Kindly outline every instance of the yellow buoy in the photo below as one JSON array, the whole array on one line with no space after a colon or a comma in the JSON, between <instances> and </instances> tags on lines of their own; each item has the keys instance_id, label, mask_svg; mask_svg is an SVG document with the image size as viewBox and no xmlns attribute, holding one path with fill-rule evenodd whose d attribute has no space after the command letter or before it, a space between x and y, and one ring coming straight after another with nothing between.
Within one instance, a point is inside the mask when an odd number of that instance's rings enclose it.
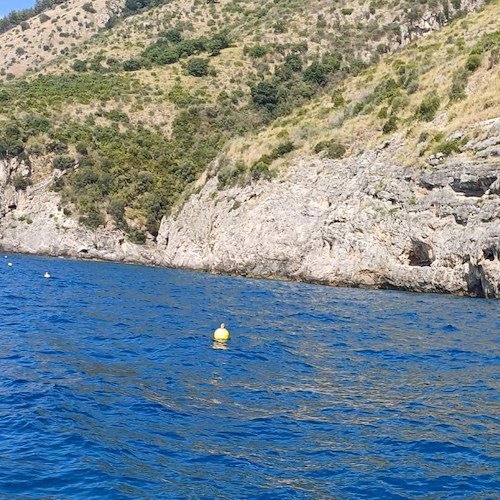
<instances>
[{"instance_id":1,"label":"yellow buoy","mask_svg":"<svg viewBox=\"0 0 500 500\"><path fill-rule=\"evenodd\" d=\"M219 342L223 342L227 341L230 337L229 331L225 328L225 324L223 322L220 327L215 330L213 336L214 340Z\"/></svg>"},{"instance_id":2,"label":"yellow buoy","mask_svg":"<svg viewBox=\"0 0 500 500\"><path fill-rule=\"evenodd\" d=\"M47 271L44 275L44 278L50 278L51 276Z\"/></svg>"}]
</instances>

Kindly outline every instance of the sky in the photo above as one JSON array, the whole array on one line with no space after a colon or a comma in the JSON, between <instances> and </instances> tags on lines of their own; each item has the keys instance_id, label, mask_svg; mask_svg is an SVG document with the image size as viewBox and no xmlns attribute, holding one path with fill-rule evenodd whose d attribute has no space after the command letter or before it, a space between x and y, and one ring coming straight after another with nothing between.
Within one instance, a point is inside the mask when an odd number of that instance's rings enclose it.
<instances>
[{"instance_id":1,"label":"sky","mask_svg":"<svg viewBox=\"0 0 500 500\"><path fill-rule=\"evenodd\" d=\"M36 0L0 0L0 17L4 16L13 10L21 10L27 8L32 8L35 4Z\"/></svg>"}]
</instances>

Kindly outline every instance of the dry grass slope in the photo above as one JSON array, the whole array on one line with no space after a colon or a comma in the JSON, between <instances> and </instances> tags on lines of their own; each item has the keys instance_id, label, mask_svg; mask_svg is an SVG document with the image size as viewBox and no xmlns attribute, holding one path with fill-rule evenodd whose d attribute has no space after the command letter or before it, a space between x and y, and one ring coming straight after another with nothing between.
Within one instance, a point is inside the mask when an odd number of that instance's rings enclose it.
<instances>
[{"instance_id":1,"label":"dry grass slope","mask_svg":"<svg viewBox=\"0 0 500 500\"><path fill-rule=\"evenodd\" d=\"M126 0L69 0L52 8L9 31L0 35L0 79L7 79L22 75L27 72L37 72L55 59L65 55L72 49L91 37L104 27L112 15L120 13ZM85 9L83 5L92 3L92 9Z\"/></svg>"},{"instance_id":2,"label":"dry grass slope","mask_svg":"<svg viewBox=\"0 0 500 500\"><path fill-rule=\"evenodd\" d=\"M227 145L225 152L226 157L252 164L286 139L295 143L295 155L311 155L319 142L334 140L344 145L348 155L358 155L365 149L374 149L394 134L405 145L400 161L415 166L427 166L426 159L443 141L461 133L471 139L482 132L476 124L500 117L500 59L499 55L500 5L496 0L487 5L483 10L464 19L458 19L441 30L430 34L385 57L365 71L307 105L295 110L292 115L278 120L269 127L262 130L253 138L238 138ZM468 76L463 97L457 101L449 97L454 74L463 68L480 40L489 35L494 39L493 47L482 54L479 66ZM415 87L405 88L398 85L393 95L379 102L373 96L384 82L401 80L403 69L413 72ZM429 122L416 119L416 111L425 96L434 91L440 99L439 109ZM395 129L385 133L384 128L392 111L397 118ZM274 167L279 168L284 162L275 162Z\"/></svg>"}]
</instances>

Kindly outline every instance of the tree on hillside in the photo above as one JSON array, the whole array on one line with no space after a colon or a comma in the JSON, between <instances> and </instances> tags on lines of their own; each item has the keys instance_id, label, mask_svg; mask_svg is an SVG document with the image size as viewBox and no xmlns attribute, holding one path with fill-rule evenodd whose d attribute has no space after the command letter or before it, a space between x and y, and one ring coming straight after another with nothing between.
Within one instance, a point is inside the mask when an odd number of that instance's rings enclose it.
<instances>
[{"instance_id":1,"label":"tree on hillside","mask_svg":"<svg viewBox=\"0 0 500 500\"><path fill-rule=\"evenodd\" d=\"M277 84L273 82L269 81L264 81L259 83L251 89L251 93L253 101L255 104L266 109L271 112L277 107L279 100L279 88Z\"/></svg>"},{"instance_id":2,"label":"tree on hillside","mask_svg":"<svg viewBox=\"0 0 500 500\"><path fill-rule=\"evenodd\" d=\"M187 64L187 70L190 75L197 77L202 77L208 75L209 64L207 59L201 58L196 58L196 57L189 60Z\"/></svg>"}]
</instances>

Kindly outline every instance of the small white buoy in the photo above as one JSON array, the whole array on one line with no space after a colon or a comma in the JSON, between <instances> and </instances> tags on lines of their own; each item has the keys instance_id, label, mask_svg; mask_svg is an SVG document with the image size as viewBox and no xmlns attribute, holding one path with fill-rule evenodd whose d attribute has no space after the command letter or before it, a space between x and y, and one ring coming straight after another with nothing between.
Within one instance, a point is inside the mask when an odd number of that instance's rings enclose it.
<instances>
[{"instance_id":1,"label":"small white buoy","mask_svg":"<svg viewBox=\"0 0 500 500\"><path fill-rule=\"evenodd\" d=\"M47 271L44 275L44 278L50 278L51 276Z\"/></svg>"},{"instance_id":2,"label":"small white buoy","mask_svg":"<svg viewBox=\"0 0 500 500\"><path fill-rule=\"evenodd\" d=\"M12 262L8 262L8 266L11 267L13 266Z\"/></svg>"},{"instance_id":3,"label":"small white buoy","mask_svg":"<svg viewBox=\"0 0 500 500\"><path fill-rule=\"evenodd\" d=\"M9 257L6 255L3 257L6 259Z\"/></svg>"}]
</instances>

